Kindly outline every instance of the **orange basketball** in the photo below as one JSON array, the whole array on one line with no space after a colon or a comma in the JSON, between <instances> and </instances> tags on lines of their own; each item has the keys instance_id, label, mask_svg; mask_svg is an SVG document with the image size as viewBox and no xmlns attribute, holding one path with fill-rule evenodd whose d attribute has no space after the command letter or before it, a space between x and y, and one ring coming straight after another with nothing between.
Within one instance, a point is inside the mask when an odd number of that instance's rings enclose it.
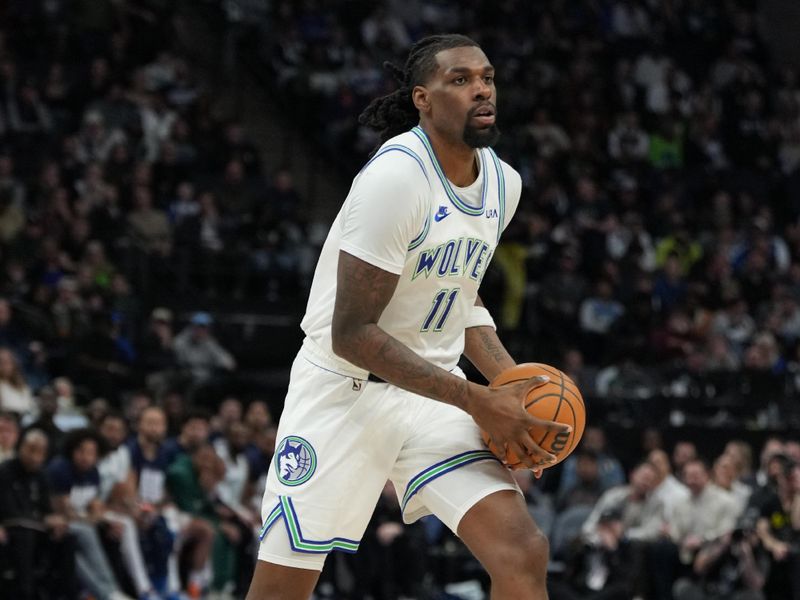
<instances>
[{"instance_id":1,"label":"orange basketball","mask_svg":"<svg viewBox=\"0 0 800 600\"><path fill-rule=\"evenodd\" d=\"M533 427L530 431L535 442L546 451L557 457L557 461L546 466L550 467L564 460L577 446L583 434L585 426L585 405L581 394L574 382L566 375L554 367L539 363L523 363L505 370L495 377L489 386L494 388L513 383L521 382L538 375L547 375L550 381L530 391L525 401L525 408L531 415L540 419L558 422L571 426L572 431L568 433L547 432L543 427ZM527 468L511 450L505 457L504 463L511 469ZM484 441L492 452L499 456L498 449L486 432L482 432Z\"/></svg>"}]
</instances>

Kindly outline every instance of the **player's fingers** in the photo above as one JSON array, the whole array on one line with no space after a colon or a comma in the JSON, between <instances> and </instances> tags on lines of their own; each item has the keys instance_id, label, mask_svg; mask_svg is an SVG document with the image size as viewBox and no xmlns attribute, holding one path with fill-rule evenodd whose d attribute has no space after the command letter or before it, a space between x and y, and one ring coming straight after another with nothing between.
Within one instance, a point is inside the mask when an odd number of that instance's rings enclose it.
<instances>
[{"instance_id":1,"label":"player's fingers","mask_svg":"<svg viewBox=\"0 0 800 600\"><path fill-rule=\"evenodd\" d=\"M531 457L533 463L532 467L538 467L550 464L556 461L556 457L539 446L532 438L529 433L524 439L523 437L522 445L524 446L527 456Z\"/></svg>"},{"instance_id":2,"label":"player's fingers","mask_svg":"<svg viewBox=\"0 0 800 600\"><path fill-rule=\"evenodd\" d=\"M495 439L494 441L495 455L502 461L505 461L508 449L506 443L498 443ZM490 438L490 442L492 441Z\"/></svg>"},{"instance_id":3,"label":"player's fingers","mask_svg":"<svg viewBox=\"0 0 800 600\"><path fill-rule=\"evenodd\" d=\"M554 421L546 420L529 415L529 421L532 426L540 427L549 432L562 433L569 433L573 430L570 425Z\"/></svg>"},{"instance_id":4,"label":"player's fingers","mask_svg":"<svg viewBox=\"0 0 800 600\"><path fill-rule=\"evenodd\" d=\"M546 375L538 375L530 378L525 382L525 386L527 391L528 392L547 383L551 379Z\"/></svg>"},{"instance_id":5,"label":"player's fingers","mask_svg":"<svg viewBox=\"0 0 800 600\"><path fill-rule=\"evenodd\" d=\"M525 466L531 469L537 466L534 459L528 453L525 446L517 442L510 442L508 446L510 451L514 452L516 455Z\"/></svg>"},{"instance_id":6,"label":"player's fingers","mask_svg":"<svg viewBox=\"0 0 800 600\"><path fill-rule=\"evenodd\" d=\"M531 470L533 474L535 478L535 479L539 479L542 477L543 473L543 469L541 468L535 468Z\"/></svg>"}]
</instances>

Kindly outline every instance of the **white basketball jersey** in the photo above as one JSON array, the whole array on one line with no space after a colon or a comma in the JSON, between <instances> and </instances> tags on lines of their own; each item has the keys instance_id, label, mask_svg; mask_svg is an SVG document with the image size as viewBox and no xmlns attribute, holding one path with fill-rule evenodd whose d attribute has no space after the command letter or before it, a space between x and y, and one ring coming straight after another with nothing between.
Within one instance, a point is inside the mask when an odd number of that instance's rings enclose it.
<instances>
[{"instance_id":1,"label":"white basketball jersey","mask_svg":"<svg viewBox=\"0 0 800 600\"><path fill-rule=\"evenodd\" d=\"M480 171L475 182L465 189L453 186L446 178L425 132L418 126L410 131L388 140L358 174L325 242L316 269L305 316L301 325L307 337L304 345L321 361L319 365L350 376L365 379L366 371L334 355L331 346L331 325L336 289L338 258L340 250L400 276L395 292L379 320L378 325L423 358L447 370L455 368L464 349L464 332L482 280L503 230L515 212L521 191L519 174L488 148L475 150Z\"/></svg>"}]
</instances>

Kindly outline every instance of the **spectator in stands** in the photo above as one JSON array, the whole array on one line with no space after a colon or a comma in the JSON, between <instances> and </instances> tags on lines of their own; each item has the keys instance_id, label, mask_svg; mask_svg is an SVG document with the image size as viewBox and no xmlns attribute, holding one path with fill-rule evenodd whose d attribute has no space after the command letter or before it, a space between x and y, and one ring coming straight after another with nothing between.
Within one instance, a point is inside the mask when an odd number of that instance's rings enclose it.
<instances>
[{"instance_id":1,"label":"spectator in stands","mask_svg":"<svg viewBox=\"0 0 800 600\"><path fill-rule=\"evenodd\" d=\"M730 454L723 452L714 462L712 470L712 480L715 485L728 492L733 496L737 504L737 513L742 514L747 505L752 491L750 487L744 484L739 480L740 475L733 457Z\"/></svg>"},{"instance_id":2,"label":"spectator in stands","mask_svg":"<svg viewBox=\"0 0 800 600\"><path fill-rule=\"evenodd\" d=\"M639 581L642 571L642 553L638 546L625 537L622 517L618 508L602 512L596 524L597 543L582 545L571 560L563 584L547 582L551 600L627 600L640 597L643 583Z\"/></svg>"},{"instance_id":3,"label":"spectator in stands","mask_svg":"<svg viewBox=\"0 0 800 600\"><path fill-rule=\"evenodd\" d=\"M753 488L753 493L751 497L751 505L760 506L762 501L771 495L775 482L775 478L781 469L781 462L785 456L785 441L775 436L770 436L764 441L759 457L759 469L743 482Z\"/></svg>"},{"instance_id":4,"label":"spectator in stands","mask_svg":"<svg viewBox=\"0 0 800 600\"><path fill-rule=\"evenodd\" d=\"M724 453L730 455L734 461L735 467L739 473L738 480L747 485L747 481L753 476L752 468L753 460L753 451L751 445L743 440L731 440L725 445Z\"/></svg>"},{"instance_id":5,"label":"spectator in stands","mask_svg":"<svg viewBox=\"0 0 800 600\"><path fill-rule=\"evenodd\" d=\"M191 316L190 324L175 337L174 346L178 364L189 371L195 384L202 384L207 382L220 370L231 371L235 369L236 363L231 354L222 347L212 335L210 331L213 320L210 314L203 312L196 312Z\"/></svg>"},{"instance_id":6,"label":"spectator in stands","mask_svg":"<svg viewBox=\"0 0 800 600\"><path fill-rule=\"evenodd\" d=\"M64 438L64 431L57 422L57 420L62 423L69 424L66 419L57 419L59 410L56 393L53 387L48 385L40 389L38 393L37 402L38 412L35 419L25 424L27 429L37 429L46 435L48 439L48 459L60 452L62 443Z\"/></svg>"},{"instance_id":7,"label":"spectator in stands","mask_svg":"<svg viewBox=\"0 0 800 600\"><path fill-rule=\"evenodd\" d=\"M9 349L18 354L26 348L28 341L28 337L25 333L8 299L0 297L0 347L4 347Z\"/></svg>"},{"instance_id":8,"label":"spectator in stands","mask_svg":"<svg viewBox=\"0 0 800 600\"><path fill-rule=\"evenodd\" d=\"M100 482L97 464L101 439L92 430L82 429L71 432L64 445L63 454L48 465L47 472L55 511L69 522L69 531L75 536L77 547L76 564L78 577L83 585L101 600L129 600L129 596L123 594L105 551L97 529L104 522L112 537L121 538L124 529L117 523L104 520L105 508L99 498Z\"/></svg>"},{"instance_id":9,"label":"spectator in stands","mask_svg":"<svg viewBox=\"0 0 800 600\"><path fill-rule=\"evenodd\" d=\"M190 409L185 415L178 436L167 441L170 452L175 458L182 454L191 454L199 447L208 443L211 431L210 424L210 416L204 409Z\"/></svg>"},{"instance_id":10,"label":"spectator in stands","mask_svg":"<svg viewBox=\"0 0 800 600\"><path fill-rule=\"evenodd\" d=\"M651 548L651 571L654 584L655 597L659 600L672 600L672 585L678 575L687 573L702 545L731 532L739 516L738 504L732 495L711 483L708 467L701 459L692 459L683 466L683 480L690 492L689 498L677 503L667 528L668 535Z\"/></svg>"},{"instance_id":11,"label":"spectator in stands","mask_svg":"<svg viewBox=\"0 0 800 600\"><path fill-rule=\"evenodd\" d=\"M130 482L132 473L130 449L125 442L128 436L128 427L124 418L120 413L110 412L102 417L97 430L106 444L106 452L99 461L97 466L100 479L100 498L106 503L116 486Z\"/></svg>"},{"instance_id":12,"label":"spectator in stands","mask_svg":"<svg viewBox=\"0 0 800 600\"><path fill-rule=\"evenodd\" d=\"M246 499L250 496L249 483L251 479L249 471L250 467L245 451L250 439L249 431L244 423L238 421L228 425L222 436L216 438L213 442L214 449L225 465L225 476L216 489L217 495L225 505L235 511L240 518L250 523L259 524L259 518L252 514L245 504Z\"/></svg>"},{"instance_id":13,"label":"spectator in stands","mask_svg":"<svg viewBox=\"0 0 800 600\"><path fill-rule=\"evenodd\" d=\"M656 478L653 494L654 497L659 499L663 503L667 523L671 521L674 509L677 504L686 500L689 496L689 489L673 475L669 457L665 451L661 450L653 450L647 456L648 462L654 467Z\"/></svg>"},{"instance_id":14,"label":"spectator in stands","mask_svg":"<svg viewBox=\"0 0 800 600\"><path fill-rule=\"evenodd\" d=\"M86 413L88 422L87 424L94 428L99 430L100 425L105 416L111 412L111 407L106 399L99 397L91 400L86 408Z\"/></svg>"},{"instance_id":15,"label":"spectator in stands","mask_svg":"<svg viewBox=\"0 0 800 600\"><path fill-rule=\"evenodd\" d=\"M118 389L128 389L132 386L133 376L133 365L136 354L129 340L121 334L118 316L104 312L95 312L91 318L91 326L88 332L77 339L74 360L75 376L85 382L92 392L108 398L115 398Z\"/></svg>"},{"instance_id":16,"label":"spectator in stands","mask_svg":"<svg viewBox=\"0 0 800 600\"><path fill-rule=\"evenodd\" d=\"M196 549L192 556L192 571L189 575L188 587L200 590L210 588L215 591L224 590L234 583L236 575L236 546L241 540L241 530L230 510L220 504L214 493L216 487L224 477L225 468L223 461L219 458L210 445L206 444L195 448L191 455L182 454L170 465L167 475L167 484L170 494L178 508L195 518L204 520L214 530L212 565L212 578L209 582L209 575L204 569L212 548L206 539L206 544Z\"/></svg>"},{"instance_id":17,"label":"spectator in stands","mask_svg":"<svg viewBox=\"0 0 800 600\"><path fill-rule=\"evenodd\" d=\"M137 433L141 415L144 410L154 404L153 398L150 392L143 389L132 391L123 401L123 413L130 431L130 438L135 437Z\"/></svg>"},{"instance_id":18,"label":"spectator in stands","mask_svg":"<svg viewBox=\"0 0 800 600\"><path fill-rule=\"evenodd\" d=\"M5 554L13 574L11 581L4 581L4 592L8 597L23 600L34 600L42 597L70 600L77 595L77 583L75 579L75 554L74 541L68 533L67 521L64 517L53 512L50 501L49 485L43 467L48 453L46 436L40 431L33 429L25 432L20 442L18 457L0 464L0 553Z\"/></svg>"},{"instance_id":19,"label":"spectator in stands","mask_svg":"<svg viewBox=\"0 0 800 600\"><path fill-rule=\"evenodd\" d=\"M559 513L573 507L592 507L599 498L605 489L603 485L600 473L600 456L597 451L588 447L582 446L574 454L575 460L574 483L566 487L560 486L560 491L557 497L556 506Z\"/></svg>"},{"instance_id":20,"label":"spectator in stands","mask_svg":"<svg viewBox=\"0 0 800 600\"><path fill-rule=\"evenodd\" d=\"M186 402L184 396L179 389L171 388L161 395L161 402L167 417L167 434L169 438L178 435L179 431L187 410Z\"/></svg>"},{"instance_id":21,"label":"spectator in stands","mask_svg":"<svg viewBox=\"0 0 800 600\"><path fill-rule=\"evenodd\" d=\"M272 414L266 401L261 399L253 399L248 404L243 421L252 434L265 430L273 424Z\"/></svg>"},{"instance_id":22,"label":"spectator in stands","mask_svg":"<svg viewBox=\"0 0 800 600\"><path fill-rule=\"evenodd\" d=\"M267 476L273 459L277 438L277 429L276 425L271 425L260 431L252 433L252 442L246 450L249 462L251 495L248 506L256 514L260 514Z\"/></svg>"},{"instance_id":23,"label":"spectator in stands","mask_svg":"<svg viewBox=\"0 0 800 600\"><path fill-rule=\"evenodd\" d=\"M13 414L0 412L0 463L13 458L16 456L16 448L19 437L19 424L16 418Z\"/></svg>"},{"instance_id":24,"label":"spectator in stands","mask_svg":"<svg viewBox=\"0 0 800 600\"><path fill-rule=\"evenodd\" d=\"M8 189L0 190L0 242L4 245L9 245L15 242L22 232L25 222L25 215L21 208L13 204L12 192Z\"/></svg>"},{"instance_id":25,"label":"spectator in stands","mask_svg":"<svg viewBox=\"0 0 800 600\"><path fill-rule=\"evenodd\" d=\"M756 530L761 543L769 558L769 567L764 590L769 598L777 598L791 590L792 598L798 597L800 589L793 589L797 584L797 572L798 554L793 546L797 540L796 532L800 523L797 518L798 496L800 478L793 474L796 466L785 455L773 455L768 464L775 485L768 488L753 506L758 515Z\"/></svg>"},{"instance_id":26,"label":"spectator in stands","mask_svg":"<svg viewBox=\"0 0 800 600\"><path fill-rule=\"evenodd\" d=\"M165 442L167 430L166 416L162 408L155 406L148 406L140 413L139 417L136 437L128 442L131 460L131 465L138 498L145 503L158 507L166 501L166 489L165 485L167 468L174 458L173 452Z\"/></svg>"},{"instance_id":27,"label":"spectator in stands","mask_svg":"<svg viewBox=\"0 0 800 600\"><path fill-rule=\"evenodd\" d=\"M597 465L600 489L602 491L618 485L622 485L625 481L625 476L620 462L608 452L605 433L600 427L586 427L581 445L582 449L590 451L595 454ZM564 498L567 494L567 490L575 484L577 479L577 455L573 455L564 461L557 495Z\"/></svg>"},{"instance_id":28,"label":"spectator in stands","mask_svg":"<svg viewBox=\"0 0 800 600\"><path fill-rule=\"evenodd\" d=\"M220 402L217 414L212 417L211 422L211 437L214 438L225 435L229 428L233 425L242 422L243 416L243 404L238 398L231 396L225 398Z\"/></svg>"},{"instance_id":29,"label":"spectator in stands","mask_svg":"<svg viewBox=\"0 0 800 600\"><path fill-rule=\"evenodd\" d=\"M565 248L562 252L556 268L551 271L542 282L539 300L544 319L554 319L553 327L554 331L569 331L578 313L580 304L585 294L587 283L585 276L578 269L580 257L578 251L573 248Z\"/></svg>"},{"instance_id":30,"label":"spectator in stands","mask_svg":"<svg viewBox=\"0 0 800 600\"><path fill-rule=\"evenodd\" d=\"M172 311L164 307L156 307L151 313L149 327L140 345L139 360L139 367L146 376L148 387L158 392L163 392L172 384L175 376L173 371L176 366L176 360L174 350L174 334L172 326L173 317Z\"/></svg>"},{"instance_id":31,"label":"spectator in stands","mask_svg":"<svg viewBox=\"0 0 800 600\"><path fill-rule=\"evenodd\" d=\"M629 484L611 488L603 493L595 505L591 513L583 525L582 532L584 539L591 544L599 543L598 525L601 515L613 511L619 514L623 529L623 533L629 540L652 541L659 536L668 517L663 501L653 493L656 489L657 473L655 468L650 462L644 462L636 466L631 473Z\"/></svg>"},{"instance_id":32,"label":"spectator in stands","mask_svg":"<svg viewBox=\"0 0 800 600\"><path fill-rule=\"evenodd\" d=\"M759 541L755 529L755 523L749 518L742 518L733 531L703 545L694 560L692 577L681 578L674 584L673 593L675 600L765 600L763 590L769 566L764 557L759 551Z\"/></svg>"},{"instance_id":33,"label":"spectator in stands","mask_svg":"<svg viewBox=\"0 0 800 600\"><path fill-rule=\"evenodd\" d=\"M612 284L606 280L599 280L595 285L596 293L592 296L588 297L581 303L579 311L580 328L584 339L584 354L595 364L601 362L601 358L605 353L606 339L615 321L621 317L625 311L624 306L614 298L614 292Z\"/></svg>"},{"instance_id":34,"label":"spectator in stands","mask_svg":"<svg viewBox=\"0 0 800 600\"><path fill-rule=\"evenodd\" d=\"M167 574L167 561L172 548L172 544L165 520L161 517L163 507L167 503L166 484L166 471L173 457L164 441L166 434L166 415L161 407L149 406L140 413L136 437L128 441L131 471L128 481L130 485L129 490L121 490L131 500L135 500L123 514L137 519L143 540L150 551L146 572L140 572L136 582L138 594L149 593L156 587L163 590L166 586Z\"/></svg>"},{"instance_id":35,"label":"spectator in stands","mask_svg":"<svg viewBox=\"0 0 800 600\"><path fill-rule=\"evenodd\" d=\"M756 332L756 324L754 319L749 313L749 308L746 301L739 298L735 298L730 300L727 306L717 313L712 326L713 331L722 335L727 339L737 352L741 352Z\"/></svg>"},{"instance_id":36,"label":"spectator in stands","mask_svg":"<svg viewBox=\"0 0 800 600\"><path fill-rule=\"evenodd\" d=\"M30 389L25 381L18 359L9 348L0 348L0 409L20 415L33 412L34 404Z\"/></svg>"},{"instance_id":37,"label":"spectator in stands","mask_svg":"<svg viewBox=\"0 0 800 600\"><path fill-rule=\"evenodd\" d=\"M672 455L672 462L674 471L679 479L682 479L683 475L683 469L687 463L697 458L697 450L694 442L687 440L679 440L674 444Z\"/></svg>"},{"instance_id":38,"label":"spectator in stands","mask_svg":"<svg viewBox=\"0 0 800 600\"><path fill-rule=\"evenodd\" d=\"M608 150L611 157L622 164L641 163L647 159L649 146L649 140L647 134L640 126L638 113L634 112L627 112L620 115L614 128L608 134Z\"/></svg>"},{"instance_id":39,"label":"spectator in stands","mask_svg":"<svg viewBox=\"0 0 800 600\"><path fill-rule=\"evenodd\" d=\"M172 232L166 214L153 206L152 194L150 189L141 185L134 188L134 207L128 217L129 232L135 247L146 255L165 257L170 255L172 248Z\"/></svg>"}]
</instances>

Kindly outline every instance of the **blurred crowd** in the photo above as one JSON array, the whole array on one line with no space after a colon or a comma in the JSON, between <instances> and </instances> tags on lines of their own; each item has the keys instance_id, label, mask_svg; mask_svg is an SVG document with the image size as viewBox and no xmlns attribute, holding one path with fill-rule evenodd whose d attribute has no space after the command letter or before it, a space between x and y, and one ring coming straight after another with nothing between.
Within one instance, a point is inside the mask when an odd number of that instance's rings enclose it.
<instances>
[{"instance_id":1,"label":"blurred crowd","mask_svg":"<svg viewBox=\"0 0 800 600\"><path fill-rule=\"evenodd\" d=\"M5 597L28 600L73 600L89 596L97 600L145 600L206 598L219 600L244 597L252 575L261 520L261 499L275 443L276 430L266 401L255 399L244 405L237 397L224 398L215 414L187 406L179 395L171 395L158 404L146 391L129 396L120 411L100 402L93 403L85 416L72 415L67 422L59 409L63 398L49 386L41 391L37 411L18 420L12 413L0 413L0 571Z\"/></svg>"},{"instance_id":2,"label":"blurred crowd","mask_svg":"<svg viewBox=\"0 0 800 600\"><path fill-rule=\"evenodd\" d=\"M643 438L644 453L627 475L606 443L603 431L591 427L576 454L568 459L551 494L537 492L528 496L533 514L551 513L556 517L541 519L551 536L552 557L551 597L555 600L591 599L718 600L789 600L800 598L800 545L800 442L768 437L756 458L750 443L732 439L714 460L698 455L694 442L680 439L667 454L655 429Z\"/></svg>"},{"instance_id":3,"label":"blurred crowd","mask_svg":"<svg viewBox=\"0 0 800 600\"><path fill-rule=\"evenodd\" d=\"M36 389L56 375L66 374L84 387L87 374L99 380L88 386L91 394L108 396L111 381L128 390L141 382L141 371L154 367L144 334L153 308L183 302L184 306L207 305L217 298L250 299L265 305L301 291L313 263L313 250L306 240L301 203L289 172L278 165L265 165L239 116L220 114L209 95L212 79L190 66L183 49L198 36L178 11L179 3L156 0L55 0L46 2L7 2L0 11L0 226L0 344L17 355L29 384ZM173 341L158 328L155 333L169 350Z\"/></svg>"}]
</instances>

